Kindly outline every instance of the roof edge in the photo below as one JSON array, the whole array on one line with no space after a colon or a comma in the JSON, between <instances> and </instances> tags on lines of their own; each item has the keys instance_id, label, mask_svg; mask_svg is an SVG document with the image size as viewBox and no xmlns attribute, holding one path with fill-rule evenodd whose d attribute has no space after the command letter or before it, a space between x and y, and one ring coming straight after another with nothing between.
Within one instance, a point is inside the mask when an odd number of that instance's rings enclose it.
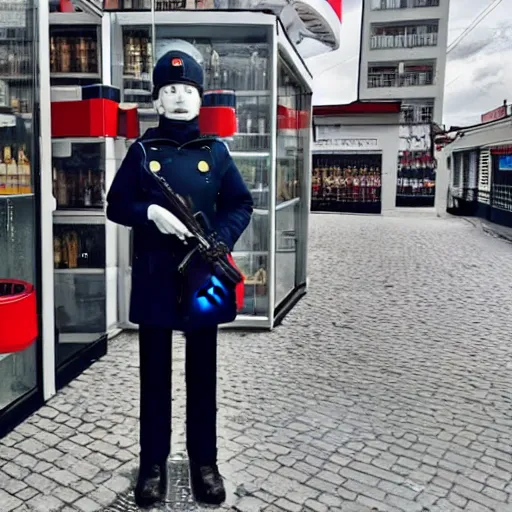
<instances>
[{"instance_id":1,"label":"roof edge","mask_svg":"<svg viewBox=\"0 0 512 512\"><path fill-rule=\"evenodd\" d=\"M400 113L402 101L365 101L357 100L349 104L331 105L318 105L313 107L313 116L335 116L352 115L356 114L360 115L365 114L396 114Z\"/></svg>"}]
</instances>

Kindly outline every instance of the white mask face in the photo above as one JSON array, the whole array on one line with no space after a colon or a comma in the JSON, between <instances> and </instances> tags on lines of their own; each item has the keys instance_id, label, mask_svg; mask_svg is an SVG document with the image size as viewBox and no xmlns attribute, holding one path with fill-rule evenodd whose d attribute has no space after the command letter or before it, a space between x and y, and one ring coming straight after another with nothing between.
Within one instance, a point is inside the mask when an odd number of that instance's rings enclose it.
<instances>
[{"instance_id":1,"label":"white mask face","mask_svg":"<svg viewBox=\"0 0 512 512\"><path fill-rule=\"evenodd\" d=\"M184 84L171 84L160 89L159 94L159 98L155 102L155 108L160 115L164 115L168 119L184 121L190 121L199 115L201 104L201 99L199 91L196 87Z\"/></svg>"}]
</instances>

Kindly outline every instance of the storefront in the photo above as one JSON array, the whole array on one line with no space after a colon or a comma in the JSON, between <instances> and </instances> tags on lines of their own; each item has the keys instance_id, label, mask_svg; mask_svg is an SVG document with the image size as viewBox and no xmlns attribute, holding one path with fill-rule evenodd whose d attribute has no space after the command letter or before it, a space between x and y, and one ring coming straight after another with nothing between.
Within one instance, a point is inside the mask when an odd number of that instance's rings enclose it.
<instances>
[{"instance_id":1,"label":"storefront","mask_svg":"<svg viewBox=\"0 0 512 512\"><path fill-rule=\"evenodd\" d=\"M433 155L432 124L410 124L400 126L400 147L398 157L397 191L396 202L397 207L434 207L435 195L436 169L437 163Z\"/></svg>"},{"instance_id":2,"label":"storefront","mask_svg":"<svg viewBox=\"0 0 512 512\"><path fill-rule=\"evenodd\" d=\"M398 123L400 112L400 102L355 102L348 105L314 107L314 119L315 141L313 147L312 189L311 210L353 213L370 213L377 214L394 209L396 204L396 156L399 144Z\"/></svg>"},{"instance_id":3,"label":"storefront","mask_svg":"<svg viewBox=\"0 0 512 512\"><path fill-rule=\"evenodd\" d=\"M32 0L2 2L0 22L0 131L1 138L0 175L0 321L2 325L0 340L0 436L14 423L40 404L43 399L41 296L42 267L40 255L41 245L40 190L39 117L39 78L37 64L39 48L37 4ZM9 352L13 340L5 338L8 328L18 328L12 323L20 321L9 316L9 301L21 291L22 286L35 289L37 318L33 319L39 334L29 346L23 350ZM13 284L19 280L26 284Z\"/></svg>"},{"instance_id":4,"label":"storefront","mask_svg":"<svg viewBox=\"0 0 512 512\"><path fill-rule=\"evenodd\" d=\"M231 327L273 328L305 292L307 279L307 239L311 184L311 164L312 78L300 55L338 48L340 13L324 0L297 2L297 12L285 14L292 30L304 25L311 29L300 48L293 45L278 15L283 12L232 12L227 4L226 11L158 12L159 24L153 24L155 10L170 10L160 2L144 4L140 10L106 1L104 10L92 2L79 2L73 12L55 12L56 4L4 3L0 38L4 59L0 59L0 128L3 132L0 167L0 281L21 280L36 290L38 334L27 349L14 351L0 350L0 437L106 352L108 339L128 325L128 300L130 293L130 232L105 219L105 196L132 138L107 130L102 118L87 122L69 115L69 102L103 101L104 88L86 88L100 83L120 92L116 103L137 103L140 133L157 121L149 96L152 66L171 37L191 41L204 57L208 88L230 88L236 91L238 131L227 143L254 196L255 206L253 221L235 248L234 258L247 277L244 309ZM0 283L0 301L14 287ZM102 127L97 134L91 127L95 124Z\"/></svg>"},{"instance_id":5,"label":"storefront","mask_svg":"<svg viewBox=\"0 0 512 512\"><path fill-rule=\"evenodd\" d=\"M173 39L186 40L195 46L205 63L206 89L233 89L236 95L238 130L227 142L233 157L252 193L254 201L254 214L250 225L236 245L233 255L237 264L246 276L246 293L244 307L231 327L272 328L306 290L306 263L310 184L310 155L312 78L300 57L284 35L280 21L273 15L264 13L194 12L159 13L158 21L153 27L150 13L113 12L111 16L113 55L124 55L124 68L113 63L113 84L123 90L124 95L146 98L149 85L146 67L151 68L151 60L144 64L140 47L155 48L157 60L166 50L166 45ZM131 290L131 230L119 226L119 274L122 278L120 289L120 322L123 327L135 328L128 320L128 307ZM158 122L147 98L147 108L139 110L141 130ZM120 141L116 144L116 158L121 161L132 140ZM211 65L212 54L216 55L215 67Z\"/></svg>"},{"instance_id":6,"label":"storefront","mask_svg":"<svg viewBox=\"0 0 512 512\"><path fill-rule=\"evenodd\" d=\"M167 10L205 8L201 2L185 2L179 6L156 1L137 6L131 2L105 2L105 9L96 2L33 3L25 0L2 4L0 39L0 128L3 132L0 166L0 322L8 321L1 308L2 300L18 289L13 279L34 287L38 299L34 311L34 337L28 348L17 350L0 345L0 437L106 352L108 339L127 325L127 304L130 291L130 233L105 219L105 195L133 138L122 138L120 131L96 133L80 116L72 122L66 102L103 101L103 88L86 88L100 84L114 87L120 94L115 103L137 103L141 132L157 121L149 98L151 70L155 59L160 55L170 37L190 40L204 56L208 88L230 88L236 90L238 132L226 143L252 191L256 206L252 223L235 248L235 260L247 276L245 308L231 327L274 327L305 291L307 278L307 238L311 183L311 76L302 58L339 47L340 1L310 0L298 3L292 9L280 7L273 13L229 10L243 5L231 1L221 10L202 12ZM285 17L290 31L308 29L306 37L289 37L279 16ZM58 12L66 4L71 12ZM158 10L159 24L152 23ZM259 1L250 6L258 11Z\"/></svg>"},{"instance_id":7,"label":"storefront","mask_svg":"<svg viewBox=\"0 0 512 512\"><path fill-rule=\"evenodd\" d=\"M443 135L443 139L452 140L440 150L438 159L440 167L439 174L443 174L442 187L438 192L439 199L438 214L442 215L447 211L452 214L469 216L474 215L492 222L512 227L512 174L511 170L512 150L512 127L509 116L463 129L455 133ZM446 198L443 202L442 195Z\"/></svg>"}]
</instances>

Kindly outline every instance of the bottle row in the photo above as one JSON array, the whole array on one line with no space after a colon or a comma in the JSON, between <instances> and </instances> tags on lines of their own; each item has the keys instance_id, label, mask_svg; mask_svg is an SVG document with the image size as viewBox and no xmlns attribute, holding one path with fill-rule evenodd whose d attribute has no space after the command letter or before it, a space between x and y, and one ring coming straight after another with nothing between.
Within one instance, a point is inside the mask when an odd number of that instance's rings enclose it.
<instances>
[{"instance_id":1,"label":"bottle row","mask_svg":"<svg viewBox=\"0 0 512 512\"><path fill-rule=\"evenodd\" d=\"M13 112L26 114L32 112L32 106L33 102L32 91L30 87L26 86L31 84L25 81L23 85L13 84L15 83L3 81L0 76L0 105L10 106Z\"/></svg>"},{"instance_id":2,"label":"bottle row","mask_svg":"<svg viewBox=\"0 0 512 512\"><path fill-rule=\"evenodd\" d=\"M17 75L26 75L32 72L33 58L30 53L30 46L19 43L12 43L12 44L0 46L0 75L6 75L10 76Z\"/></svg>"},{"instance_id":3,"label":"bottle row","mask_svg":"<svg viewBox=\"0 0 512 512\"><path fill-rule=\"evenodd\" d=\"M323 182L327 184L348 185L354 183L374 184L379 183L380 187L381 175L381 171L380 166L368 165L344 165L343 167L336 165L325 166L316 164L313 170L313 181Z\"/></svg>"},{"instance_id":4,"label":"bottle row","mask_svg":"<svg viewBox=\"0 0 512 512\"><path fill-rule=\"evenodd\" d=\"M203 57L205 75L204 88L209 89L215 89L219 88L249 91L263 91L269 89L267 52L265 46L249 51L246 46L234 44L228 45L197 44L196 47ZM124 70L123 74L125 78L132 77L150 82L153 65L152 42L148 31L135 31L131 29L124 33L123 42ZM138 88L146 88L144 84L138 84ZM128 86L125 82L125 88L136 88Z\"/></svg>"},{"instance_id":5,"label":"bottle row","mask_svg":"<svg viewBox=\"0 0 512 512\"><path fill-rule=\"evenodd\" d=\"M206 75L206 83L208 88L218 88L251 91L263 91L269 89L268 75L267 71L268 61L266 56L261 56L257 50L250 54L233 56L228 54L222 57L215 56L215 49L210 57L209 64L205 67Z\"/></svg>"},{"instance_id":6,"label":"bottle row","mask_svg":"<svg viewBox=\"0 0 512 512\"><path fill-rule=\"evenodd\" d=\"M397 192L396 192L398 196L435 196L435 182L423 182L415 181L411 183L402 183L399 181L397 185Z\"/></svg>"},{"instance_id":7,"label":"bottle row","mask_svg":"<svg viewBox=\"0 0 512 512\"><path fill-rule=\"evenodd\" d=\"M111 10L130 11L150 11L152 7L152 0L104 0L104 9L107 11ZM187 0L155 0L155 11L174 11L186 8Z\"/></svg>"},{"instance_id":8,"label":"bottle row","mask_svg":"<svg viewBox=\"0 0 512 512\"><path fill-rule=\"evenodd\" d=\"M124 34L123 43L124 41L124 70L123 74L139 78L144 75L147 81L151 81L151 75L153 67L152 48L151 39L142 33L132 32L128 34Z\"/></svg>"},{"instance_id":9,"label":"bottle row","mask_svg":"<svg viewBox=\"0 0 512 512\"><path fill-rule=\"evenodd\" d=\"M380 202L381 187L379 182L372 185L367 184L363 185L357 184L340 187L329 185L318 185L317 183L313 183L312 188L312 199L322 199L341 202L363 203Z\"/></svg>"},{"instance_id":10,"label":"bottle row","mask_svg":"<svg viewBox=\"0 0 512 512\"><path fill-rule=\"evenodd\" d=\"M398 172L398 179L420 180L422 181L426 179L430 181L435 181L436 173L436 169L432 167L417 168L413 167L399 167Z\"/></svg>"},{"instance_id":11,"label":"bottle row","mask_svg":"<svg viewBox=\"0 0 512 512\"><path fill-rule=\"evenodd\" d=\"M26 146L22 145L16 148L12 146L4 146L1 153L0 172L0 195L5 195L28 194L33 192L32 187L32 175L30 163L26 153Z\"/></svg>"},{"instance_id":12,"label":"bottle row","mask_svg":"<svg viewBox=\"0 0 512 512\"><path fill-rule=\"evenodd\" d=\"M105 232L103 226L73 226L54 224L54 269L63 269L96 268L103 268L105 264L105 242L104 238Z\"/></svg>"},{"instance_id":13,"label":"bottle row","mask_svg":"<svg viewBox=\"0 0 512 512\"><path fill-rule=\"evenodd\" d=\"M52 36L50 39L50 68L51 72L69 73L98 73L98 45L96 39L92 37L75 36L71 37L59 36Z\"/></svg>"},{"instance_id":14,"label":"bottle row","mask_svg":"<svg viewBox=\"0 0 512 512\"><path fill-rule=\"evenodd\" d=\"M104 203L104 172L90 169L86 171L78 170L71 171L55 167L53 169L53 193L59 208L69 209L76 208L102 208Z\"/></svg>"}]
</instances>

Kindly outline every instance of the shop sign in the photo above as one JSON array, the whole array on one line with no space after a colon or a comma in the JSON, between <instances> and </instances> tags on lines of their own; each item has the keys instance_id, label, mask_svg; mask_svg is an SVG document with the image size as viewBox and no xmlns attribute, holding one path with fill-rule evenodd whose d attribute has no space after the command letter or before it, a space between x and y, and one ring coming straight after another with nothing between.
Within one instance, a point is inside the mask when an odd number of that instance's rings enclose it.
<instances>
[{"instance_id":1,"label":"shop sign","mask_svg":"<svg viewBox=\"0 0 512 512\"><path fill-rule=\"evenodd\" d=\"M491 150L491 154L494 155L512 155L512 145L505 145L501 146L497 146L490 148Z\"/></svg>"},{"instance_id":2,"label":"shop sign","mask_svg":"<svg viewBox=\"0 0 512 512\"><path fill-rule=\"evenodd\" d=\"M486 113L481 115L481 122L484 123L488 122L493 121L507 117L507 105L503 105L499 107Z\"/></svg>"},{"instance_id":3,"label":"shop sign","mask_svg":"<svg viewBox=\"0 0 512 512\"><path fill-rule=\"evenodd\" d=\"M315 143L315 146L320 147L330 146L333 147L347 149L374 149L378 147L378 139L348 138L333 138L331 139L320 140Z\"/></svg>"}]
</instances>

